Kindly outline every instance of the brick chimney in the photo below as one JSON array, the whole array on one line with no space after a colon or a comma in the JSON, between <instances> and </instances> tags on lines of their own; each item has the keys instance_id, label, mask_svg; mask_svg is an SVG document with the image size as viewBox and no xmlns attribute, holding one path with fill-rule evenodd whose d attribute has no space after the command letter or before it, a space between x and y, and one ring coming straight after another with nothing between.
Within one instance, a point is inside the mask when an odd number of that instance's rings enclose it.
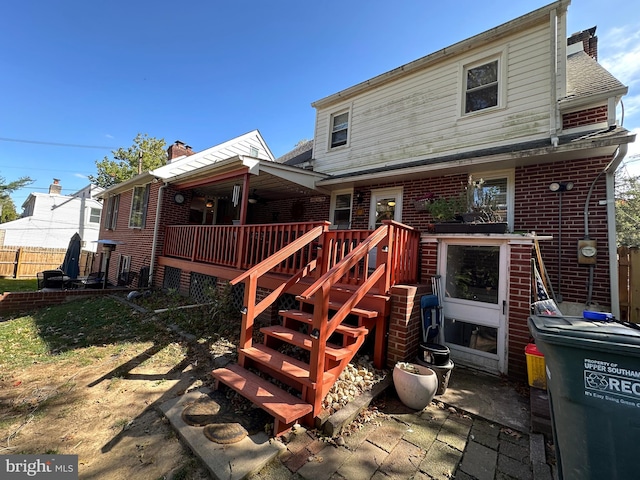
<instances>
[{"instance_id":1,"label":"brick chimney","mask_svg":"<svg viewBox=\"0 0 640 480\"><path fill-rule=\"evenodd\" d=\"M583 42L583 50L590 56L597 61L597 47L598 39L595 33L597 26L592 27L592 28L575 33L567 39L567 45L571 45L579 42Z\"/></svg>"},{"instance_id":2,"label":"brick chimney","mask_svg":"<svg viewBox=\"0 0 640 480\"><path fill-rule=\"evenodd\" d=\"M193 150L192 150L191 146L187 145L181 141L177 140L167 149L168 157L167 163L169 163L174 159L183 156L189 156L194 154Z\"/></svg>"},{"instance_id":3,"label":"brick chimney","mask_svg":"<svg viewBox=\"0 0 640 480\"><path fill-rule=\"evenodd\" d=\"M49 194L52 195L60 195L61 193L62 188L60 184L59 185L60 180L55 178L54 178L52 183L49 187Z\"/></svg>"}]
</instances>

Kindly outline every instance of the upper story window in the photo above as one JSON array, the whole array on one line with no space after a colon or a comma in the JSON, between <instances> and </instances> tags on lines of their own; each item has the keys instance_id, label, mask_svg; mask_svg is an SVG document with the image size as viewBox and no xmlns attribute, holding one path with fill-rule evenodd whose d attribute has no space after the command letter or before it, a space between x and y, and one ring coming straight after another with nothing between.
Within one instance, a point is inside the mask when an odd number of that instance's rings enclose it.
<instances>
[{"instance_id":1,"label":"upper story window","mask_svg":"<svg viewBox=\"0 0 640 480\"><path fill-rule=\"evenodd\" d=\"M118 211L119 207L120 195L114 195L116 196L109 197L107 201L104 228L108 230L115 230L117 222Z\"/></svg>"},{"instance_id":2,"label":"upper story window","mask_svg":"<svg viewBox=\"0 0 640 480\"><path fill-rule=\"evenodd\" d=\"M490 62L475 66L465 68L465 93L464 112L469 113L497 106L499 105L499 80L500 76L499 67L499 62L497 59Z\"/></svg>"},{"instance_id":3,"label":"upper story window","mask_svg":"<svg viewBox=\"0 0 640 480\"><path fill-rule=\"evenodd\" d=\"M146 216L149 194L150 186L148 183L147 185L134 187L129 222L129 228L145 228Z\"/></svg>"},{"instance_id":4,"label":"upper story window","mask_svg":"<svg viewBox=\"0 0 640 480\"><path fill-rule=\"evenodd\" d=\"M333 148L346 145L348 140L349 120L349 112L348 111L332 115L331 120L331 133L330 148Z\"/></svg>"},{"instance_id":5,"label":"upper story window","mask_svg":"<svg viewBox=\"0 0 640 480\"><path fill-rule=\"evenodd\" d=\"M91 208L90 211L89 222L92 223L98 223L100 222L101 210L97 208Z\"/></svg>"}]
</instances>

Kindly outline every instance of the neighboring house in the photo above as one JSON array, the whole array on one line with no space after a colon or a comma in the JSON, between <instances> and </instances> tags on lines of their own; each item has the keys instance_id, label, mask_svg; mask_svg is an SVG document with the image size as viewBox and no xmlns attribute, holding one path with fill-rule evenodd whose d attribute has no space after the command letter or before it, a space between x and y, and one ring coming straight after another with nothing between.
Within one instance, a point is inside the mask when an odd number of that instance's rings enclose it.
<instances>
[{"instance_id":1,"label":"neighboring house","mask_svg":"<svg viewBox=\"0 0 640 480\"><path fill-rule=\"evenodd\" d=\"M69 195L62 195L60 182L55 178L47 193L31 193L22 205L23 213L17 220L0 224L0 238L5 246L57 248L68 248L71 237L76 233L82 238L82 248L96 253L102 207L102 203L95 198L103 189L92 185L87 186L79 191Z\"/></svg>"},{"instance_id":2,"label":"neighboring house","mask_svg":"<svg viewBox=\"0 0 640 480\"><path fill-rule=\"evenodd\" d=\"M455 362L519 379L527 375L524 349L530 338L527 323L534 297L532 259L542 257L552 288L564 312L598 307L618 312L614 201L614 173L635 137L616 122L616 108L628 89L598 64L595 28L566 37L567 1L562 0L315 102L315 138L274 162L257 131L200 153L189 152L179 143L170 147L187 156L105 191L107 210L100 237L125 243L117 246L120 270L109 272L112 279L125 268L140 269L159 287L176 288L197 298L203 285L222 279L244 284L244 295L238 304L244 314L239 365L257 368L300 390L304 401L294 418L319 414L319 402L346 360L363 344L362 335L375 330L374 359L387 365L416 357L421 336L416 310L421 295L431 290L431 279L439 279L443 288L444 339ZM482 182L474 201L482 207L484 194L491 193L510 234L433 234L433 217L423 207L425 198L453 197L468 190L470 182ZM252 321L261 314L275 320L279 309L297 305L283 293L300 295L300 313L283 313L283 326L263 328L267 346L286 342L311 351L309 373L299 364L284 376L274 364L291 361L251 342ZM218 379L241 390L239 377L261 382L238 366L213 372ZM341 331L340 348L328 346L347 313L353 322ZM263 405L285 429L294 416ZM301 338L297 322L310 324Z\"/></svg>"}]
</instances>

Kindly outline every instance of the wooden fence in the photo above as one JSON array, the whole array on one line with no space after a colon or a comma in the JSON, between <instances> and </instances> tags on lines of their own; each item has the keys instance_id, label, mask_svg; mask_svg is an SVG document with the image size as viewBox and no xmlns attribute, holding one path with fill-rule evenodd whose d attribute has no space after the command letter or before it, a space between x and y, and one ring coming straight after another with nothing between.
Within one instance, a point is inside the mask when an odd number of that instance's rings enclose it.
<instances>
[{"instance_id":1,"label":"wooden fence","mask_svg":"<svg viewBox=\"0 0 640 480\"><path fill-rule=\"evenodd\" d=\"M618 247L619 269L619 288L621 319L635 323L640 323L640 248L636 247Z\"/></svg>"},{"instance_id":2,"label":"wooden fence","mask_svg":"<svg viewBox=\"0 0 640 480\"><path fill-rule=\"evenodd\" d=\"M11 278L35 278L38 272L55 269L59 268L64 260L66 249L58 249L35 247L26 247L4 246L0 248L0 277ZM93 264L96 255L92 252L82 250L80 257L80 276L87 276L92 270Z\"/></svg>"}]
</instances>

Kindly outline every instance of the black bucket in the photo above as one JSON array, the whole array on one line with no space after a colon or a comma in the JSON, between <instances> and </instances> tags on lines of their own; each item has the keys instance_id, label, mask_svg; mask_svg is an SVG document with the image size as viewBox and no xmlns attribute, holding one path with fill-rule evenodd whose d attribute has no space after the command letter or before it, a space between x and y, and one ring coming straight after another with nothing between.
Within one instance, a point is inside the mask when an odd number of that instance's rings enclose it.
<instances>
[{"instance_id":1,"label":"black bucket","mask_svg":"<svg viewBox=\"0 0 640 480\"><path fill-rule=\"evenodd\" d=\"M438 366L443 366L447 365L450 359L450 349L446 346L433 343L421 343L420 346L421 353L420 358L427 363Z\"/></svg>"}]
</instances>

